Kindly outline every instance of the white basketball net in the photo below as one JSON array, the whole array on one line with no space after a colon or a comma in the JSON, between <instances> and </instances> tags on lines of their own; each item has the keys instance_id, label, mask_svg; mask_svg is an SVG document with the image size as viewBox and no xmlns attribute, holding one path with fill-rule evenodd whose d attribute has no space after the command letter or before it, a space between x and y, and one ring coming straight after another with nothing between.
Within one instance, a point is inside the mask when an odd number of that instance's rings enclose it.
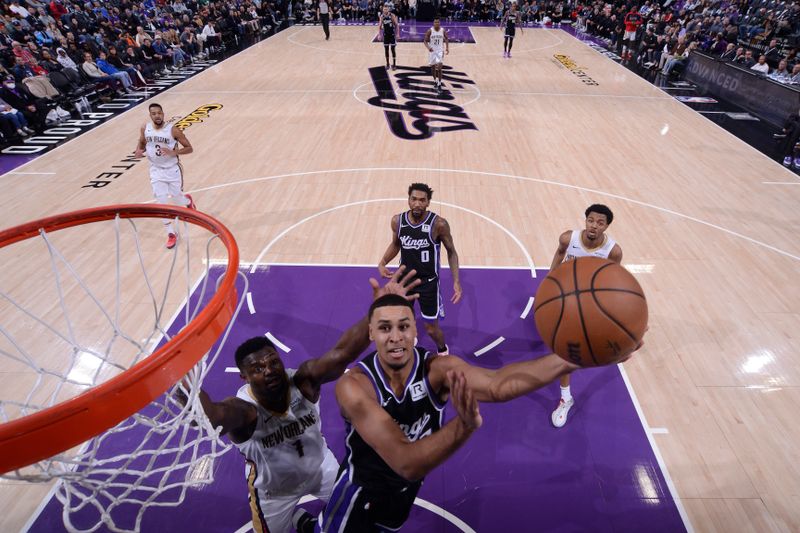
<instances>
[{"instance_id":1,"label":"white basketball net","mask_svg":"<svg viewBox=\"0 0 800 533\"><path fill-rule=\"evenodd\" d=\"M208 289L212 247L224 249L216 235L189 236L190 223L172 221L180 230L179 245L169 251L164 249L165 233L160 219L122 219L118 216L115 220L66 229L0 249L0 258L6 266L23 259L30 269L25 278L34 283L34 288L0 287L0 365L15 374L17 383L0 382L0 424L57 404L109 379L150 355L161 343L171 339L169 319L183 298L186 302L179 316L185 326L199 313ZM144 513L149 506L177 506L184 500L188 488L213 482L214 460L229 449L205 416L196 393L218 356L242 305L243 297L219 343L190 371L186 385L179 383L140 412L84 444L79 450L71 450L1 477L36 482L59 479L55 494L63 506L63 521L68 531L95 531L103 527L115 531L139 531ZM91 235L91 249L103 248L108 261L101 275L81 264L87 254L86 235ZM205 265L191 256L191 243L202 244L205 239ZM202 275L202 283L194 298L192 279ZM239 294L247 294L247 278L239 272L245 288ZM61 252L71 249L71 262ZM178 398L181 392L187 400L185 406ZM52 289L52 300L43 294Z\"/></svg>"}]
</instances>

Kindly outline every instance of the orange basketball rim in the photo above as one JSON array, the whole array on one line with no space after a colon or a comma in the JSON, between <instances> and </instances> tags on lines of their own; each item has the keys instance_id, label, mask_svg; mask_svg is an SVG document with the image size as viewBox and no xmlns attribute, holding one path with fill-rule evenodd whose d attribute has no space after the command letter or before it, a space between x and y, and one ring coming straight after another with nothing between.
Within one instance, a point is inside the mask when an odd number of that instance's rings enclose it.
<instances>
[{"instance_id":1,"label":"orange basketball rim","mask_svg":"<svg viewBox=\"0 0 800 533\"><path fill-rule=\"evenodd\" d=\"M224 225L212 217L195 210L165 205L125 204L81 210L36 220L0 232L0 248L38 236L42 232L52 232L81 225L120 218L176 218L206 229L220 238L228 252L227 269L217 291L203 310L176 335L152 354L125 371L81 394L54 406L0 425L0 475L48 458L82 443L112 427L149 404L185 375L213 345L229 323L237 304L236 278L238 270L239 252L233 235Z\"/></svg>"}]
</instances>

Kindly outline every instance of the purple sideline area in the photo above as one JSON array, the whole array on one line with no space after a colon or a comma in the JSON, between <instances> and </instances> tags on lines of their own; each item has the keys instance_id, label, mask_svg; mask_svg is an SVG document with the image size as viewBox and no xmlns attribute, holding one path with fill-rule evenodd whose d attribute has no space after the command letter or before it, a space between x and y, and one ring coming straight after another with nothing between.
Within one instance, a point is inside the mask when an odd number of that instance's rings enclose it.
<instances>
[{"instance_id":1,"label":"purple sideline area","mask_svg":"<svg viewBox=\"0 0 800 533\"><path fill-rule=\"evenodd\" d=\"M402 21L398 31L397 42L414 42L421 43L428 29L432 27L432 22L419 22L413 20L409 21ZM473 44L476 42L468 26L479 26L483 24L451 23L446 22L441 25L447 30L448 37L452 43L462 43ZM372 42L383 42L379 29ZM488 26L493 26L493 24L484 23Z\"/></svg>"},{"instance_id":2,"label":"purple sideline area","mask_svg":"<svg viewBox=\"0 0 800 533\"><path fill-rule=\"evenodd\" d=\"M428 476L419 497L448 511L477 532L518 531L676 532L686 531L617 367L581 371L574 377L573 388L577 401L566 427L556 431L548 419L558 397L557 383L506 404L482 404L484 425L457 454ZM343 330L364 316L371 297L367 279L378 274L373 267L275 266L248 274L256 314L244 306L223 354L204 385L215 400L235 393L241 382L237 373L224 373L225 366L233 366L231 351L244 339L270 332L292 350L282 356L288 367L296 367L306 358L320 355L333 345ZM443 294L447 316L442 324L453 352L476 364L491 368L547 353L536 332L531 314L524 320L519 318L546 271L538 271L536 280L526 269L462 269L464 299L457 305L450 304L451 286L449 270L443 270ZM172 531L235 532L250 521L242 456L232 449L215 464L215 483L189 492L181 507L151 508L144 516L142 531ZM343 454L344 425L336 405L331 383L323 388L321 405L323 428L329 446L340 459ZM416 505L403 531L456 532L461 530L445 518ZM63 531L60 503L51 500L30 530L34 532ZM478 358L473 353L501 336L507 340ZM321 507L317 501L305 505L315 512ZM427 347L431 341L421 332L420 343ZM221 274L221 269L212 269L212 281Z\"/></svg>"}]
</instances>

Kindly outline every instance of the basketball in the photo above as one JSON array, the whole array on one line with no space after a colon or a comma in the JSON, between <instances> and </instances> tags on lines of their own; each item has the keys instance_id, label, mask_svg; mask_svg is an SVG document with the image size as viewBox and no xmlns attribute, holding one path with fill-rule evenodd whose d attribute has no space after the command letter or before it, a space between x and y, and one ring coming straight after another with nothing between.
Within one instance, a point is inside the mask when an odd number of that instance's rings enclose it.
<instances>
[{"instance_id":1,"label":"basketball","mask_svg":"<svg viewBox=\"0 0 800 533\"><path fill-rule=\"evenodd\" d=\"M535 296L534 317L537 328L542 338L551 350L566 360L584 367L599 366L616 363L633 351L641 340L647 327L648 313L647 302L641 287L634 277L623 267L611 261L595 257L581 257L561 264L542 281Z\"/></svg>"}]
</instances>

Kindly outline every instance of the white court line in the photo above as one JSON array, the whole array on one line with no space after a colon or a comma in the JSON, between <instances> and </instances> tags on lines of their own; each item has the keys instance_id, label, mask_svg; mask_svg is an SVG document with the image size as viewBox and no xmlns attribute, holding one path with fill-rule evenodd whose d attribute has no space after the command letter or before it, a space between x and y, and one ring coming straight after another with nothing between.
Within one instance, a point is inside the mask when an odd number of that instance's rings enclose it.
<instances>
[{"instance_id":1,"label":"white court line","mask_svg":"<svg viewBox=\"0 0 800 533\"><path fill-rule=\"evenodd\" d=\"M534 303L534 298L532 295L529 299L527 304L524 310L520 316L521 319L526 319Z\"/></svg>"},{"instance_id":2,"label":"white court line","mask_svg":"<svg viewBox=\"0 0 800 533\"><path fill-rule=\"evenodd\" d=\"M188 191L190 193L201 192L246 184L285 178L290 177L361 172L390 171L398 171L407 173L416 172L442 172L458 174L493 176L544 184L591 193L608 198L612 198L658 211L713 228L730 235L744 240L792 259L800 261L800 256L791 253L766 243L726 228L683 213L647 202L600 190L551 180L494 172L457 169L420 167L367 167L356 168L295 172L278 175L247 179L204 187ZM145 203L154 203L153 199Z\"/></svg>"},{"instance_id":3,"label":"white court line","mask_svg":"<svg viewBox=\"0 0 800 533\"><path fill-rule=\"evenodd\" d=\"M246 296L247 303L250 314L255 314L256 312L253 303L252 297L252 293L248 292Z\"/></svg>"},{"instance_id":4,"label":"white court line","mask_svg":"<svg viewBox=\"0 0 800 533\"><path fill-rule=\"evenodd\" d=\"M762 184L773 185L800 185L800 181L796 181L798 182L762 182Z\"/></svg>"},{"instance_id":5,"label":"white court line","mask_svg":"<svg viewBox=\"0 0 800 533\"><path fill-rule=\"evenodd\" d=\"M417 497L414 502L415 505L431 512L447 521L459 529L462 533L476 533L476 531L465 522L453 514L433 503ZM246 533L253 531L252 526L252 522L248 522L234 533ZM313 495L305 495L299 500L298 505L317 500Z\"/></svg>"},{"instance_id":6,"label":"white court line","mask_svg":"<svg viewBox=\"0 0 800 533\"><path fill-rule=\"evenodd\" d=\"M365 268L375 268L377 271L377 265L370 263L325 263L303 262L252 262L240 261L239 266L249 268L253 266L259 267L280 266L319 267L342 267ZM459 265L459 269L482 270L529 270L530 266L514 265ZM223 259L214 259L208 262L213 266L223 266L227 265L227 261ZM399 264L390 264L386 266L391 269L397 269ZM450 269L449 265L441 265L441 269ZM544 270L546 267L533 267L539 270Z\"/></svg>"},{"instance_id":7,"label":"white court line","mask_svg":"<svg viewBox=\"0 0 800 533\"><path fill-rule=\"evenodd\" d=\"M254 261L254 265L249 272L253 273L255 270L255 265L259 263L264 255L266 255L273 245L294 229L307 222L317 217L340 209L377 202L407 202L407 198L382 198L357 201L339 205L317 212L299 221L285 229L270 241L261 251ZM502 225L487 216L473 210L447 202L437 201L438 205L450 207L464 211L479 217L489 222L499 228L511 238L517 245L524 255L529 266L532 278L536 278L536 269L532 258L523 244L512 232Z\"/></svg>"},{"instance_id":8,"label":"white court line","mask_svg":"<svg viewBox=\"0 0 800 533\"><path fill-rule=\"evenodd\" d=\"M9 174L28 175L54 175L57 173L53 172L23 172L13 171L14 170L7 172L4 174Z\"/></svg>"},{"instance_id":9,"label":"white court line","mask_svg":"<svg viewBox=\"0 0 800 533\"><path fill-rule=\"evenodd\" d=\"M491 343L473 353L477 357L478 357L491 350L506 340L503 336L501 336L495 340Z\"/></svg>"},{"instance_id":10,"label":"white court line","mask_svg":"<svg viewBox=\"0 0 800 533\"><path fill-rule=\"evenodd\" d=\"M649 432L652 434L669 434L669 432L667 428L649 428Z\"/></svg>"},{"instance_id":11,"label":"white court line","mask_svg":"<svg viewBox=\"0 0 800 533\"><path fill-rule=\"evenodd\" d=\"M639 401L622 364L617 365L641 423L645 430L645 434L648 440L671 495L688 533L694 533L694 529L685 510L682 501L679 497L662 456L649 427Z\"/></svg>"},{"instance_id":12,"label":"white court line","mask_svg":"<svg viewBox=\"0 0 800 533\"><path fill-rule=\"evenodd\" d=\"M240 373L240 370L236 367L226 367L224 371L226 372L224 373Z\"/></svg>"},{"instance_id":13,"label":"white court line","mask_svg":"<svg viewBox=\"0 0 800 533\"><path fill-rule=\"evenodd\" d=\"M267 332L265 335L270 341L283 351L287 353L288 353L292 350L272 335L271 332Z\"/></svg>"}]
</instances>

